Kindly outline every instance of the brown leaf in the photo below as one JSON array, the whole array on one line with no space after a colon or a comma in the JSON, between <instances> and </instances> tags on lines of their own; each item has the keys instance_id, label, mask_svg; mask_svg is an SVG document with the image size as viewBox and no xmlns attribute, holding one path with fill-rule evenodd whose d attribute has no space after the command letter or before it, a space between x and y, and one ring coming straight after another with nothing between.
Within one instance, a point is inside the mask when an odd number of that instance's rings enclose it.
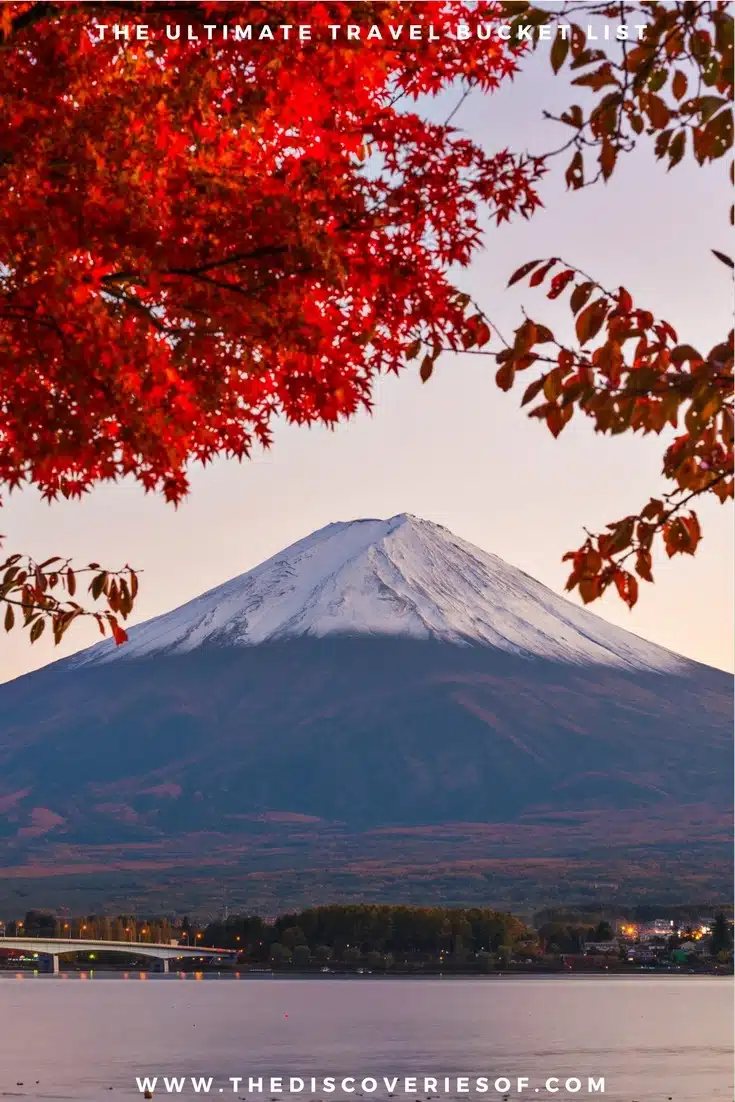
<instances>
[{"instance_id":1,"label":"brown leaf","mask_svg":"<svg viewBox=\"0 0 735 1102\"><path fill-rule=\"evenodd\" d=\"M599 583L597 578L588 578L582 579L579 583L579 589L580 595L584 603L587 604L597 599L599 595Z\"/></svg>"},{"instance_id":2,"label":"brown leaf","mask_svg":"<svg viewBox=\"0 0 735 1102\"><path fill-rule=\"evenodd\" d=\"M514 355L520 355L526 353L536 343L537 337L537 331L535 323L531 319L527 319L517 330L514 345Z\"/></svg>"},{"instance_id":3,"label":"brown leaf","mask_svg":"<svg viewBox=\"0 0 735 1102\"><path fill-rule=\"evenodd\" d=\"M570 39L557 34L550 51L550 61L554 73L558 73L563 65L568 53L570 44Z\"/></svg>"},{"instance_id":4,"label":"brown leaf","mask_svg":"<svg viewBox=\"0 0 735 1102\"><path fill-rule=\"evenodd\" d=\"M529 286L534 287L542 283L553 266L558 262L556 258L552 258L542 267L538 269L534 273L529 281Z\"/></svg>"},{"instance_id":5,"label":"brown leaf","mask_svg":"<svg viewBox=\"0 0 735 1102\"><path fill-rule=\"evenodd\" d=\"M521 406L525 406L537 396L541 391L544 385L544 378L542 377L533 381L527 388L524 394L521 402Z\"/></svg>"},{"instance_id":6,"label":"brown leaf","mask_svg":"<svg viewBox=\"0 0 735 1102\"><path fill-rule=\"evenodd\" d=\"M592 72L582 75L571 82L575 85L589 87L595 91L599 91L603 87L612 84L618 85L619 83L614 75L610 62L606 62Z\"/></svg>"},{"instance_id":7,"label":"brown leaf","mask_svg":"<svg viewBox=\"0 0 735 1102\"><path fill-rule=\"evenodd\" d=\"M688 361L691 363L697 363L702 361L702 355L691 345L685 344L678 346L671 350L670 357L672 363L679 364Z\"/></svg>"},{"instance_id":8,"label":"brown leaf","mask_svg":"<svg viewBox=\"0 0 735 1102\"><path fill-rule=\"evenodd\" d=\"M633 304L631 296L625 288L621 286L618 293L618 310L626 314L632 310Z\"/></svg>"},{"instance_id":9,"label":"brown leaf","mask_svg":"<svg viewBox=\"0 0 735 1102\"><path fill-rule=\"evenodd\" d=\"M692 513L686 518L682 518L683 523L687 530L689 537L691 549L689 553L694 554L701 539L701 529L696 514Z\"/></svg>"},{"instance_id":10,"label":"brown leaf","mask_svg":"<svg viewBox=\"0 0 735 1102\"><path fill-rule=\"evenodd\" d=\"M478 347L481 347L488 343L491 337L491 331L488 325L483 321L478 323L476 331L476 343Z\"/></svg>"},{"instance_id":11,"label":"brown leaf","mask_svg":"<svg viewBox=\"0 0 735 1102\"><path fill-rule=\"evenodd\" d=\"M562 388L562 370L556 367L545 376L543 384L543 389L545 397L550 401L555 401L560 395Z\"/></svg>"},{"instance_id":12,"label":"brown leaf","mask_svg":"<svg viewBox=\"0 0 735 1102\"><path fill-rule=\"evenodd\" d=\"M688 81L686 76L681 70L677 70L674 75L672 83L672 91L674 96L677 101L682 99L686 92Z\"/></svg>"},{"instance_id":13,"label":"brown leaf","mask_svg":"<svg viewBox=\"0 0 735 1102\"><path fill-rule=\"evenodd\" d=\"M611 141L603 141L599 160L604 180L608 180L614 169L617 157L617 150Z\"/></svg>"},{"instance_id":14,"label":"brown leaf","mask_svg":"<svg viewBox=\"0 0 735 1102\"><path fill-rule=\"evenodd\" d=\"M90 591L94 600L98 599L102 593L107 580L107 574L104 570L94 578L90 585Z\"/></svg>"},{"instance_id":15,"label":"brown leaf","mask_svg":"<svg viewBox=\"0 0 735 1102\"><path fill-rule=\"evenodd\" d=\"M581 129L584 124L584 115L579 105L574 105L566 112L562 113L559 120L576 129Z\"/></svg>"},{"instance_id":16,"label":"brown leaf","mask_svg":"<svg viewBox=\"0 0 735 1102\"><path fill-rule=\"evenodd\" d=\"M670 143L668 151L669 161L669 170L677 165L681 161L684 154L686 141L686 131L682 129L678 132Z\"/></svg>"},{"instance_id":17,"label":"brown leaf","mask_svg":"<svg viewBox=\"0 0 735 1102\"><path fill-rule=\"evenodd\" d=\"M704 146L705 156L710 159L718 158L728 152L733 143L733 115L732 110L728 109L722 111L707 123L704 132Z\"/></svg>"},{"instance_id":18,"label":"brown leaf","mask_svg":"<svg viewBox=\"0 0 735 1102\"><path fill-rule=\"evenodd\" d=\"M573 23L571 30L571 51L574 58L579 58L585 49L586 41L586 37L584 31L577 25Z\"/></svg>"},{"instance_id":19,"label":"brown leaf","mask_svg":"<svg viewBox=\"0 0 735 1102\"><path fill-rule=\"evenodd\" d=\"M119 625L115 617L111 615L108 615L108 621L110 625L111 632L115 642L118 646L124 643L128 640L127 632Z\"/></svg>"},{"instance_id":20,"label":"brown leaf","mask_svg":"<svg viewBox=\"0 0 735 1102\"><path fill-rule=\"evenodd\" d=\"M663 130L668 124L671 118L671 114L664 100L660 97L650 93L647 98L647 114L652 125L657 129Z\"/></svg>"},{"instance_id":21,"label":"brown leaf","mask_svg":"<svg viewBox=\"0 0 735 1102\"><path fill-rule=\"evenodd\" d=\"M575 273L570 268L554 276L551 282L551 286L546 298L555 299L559 297L566 287L574 278Z\"/></svg>"},{"instance_id":22,"label":"brown leaf","mask_svg":"<svg viewBox=\"0 0 735 1102\"><path fill-rule=\"evenodd\" d=\"M585 308L576 319L575 328L578 339L582 345L595 336L601 328L610 307L606 298L600 298Z\"/></svg>"},{"instance_id":23,"label":"brown leaf","mask_svg":"<svg viewBox=\"0 0 735 1102\"><path fill-rule=\"evenodd\" d=\"M542 260L534 260L523 265L515 271L509 280L507 286L510 287L530 273L535 267L542 263Z\"/></svg>"},{"instance_id":24,"label":"brown leaf","mask_svg":"<svg viewBox=\"0 0 735 1102\"><path fill-rule=\"evenodd\" d=\"M496 373L496 384L504 391L508 391L513 385L515 374L515 367L513 361L509 361L501 366Z\"/></svg>"},{"instance_id":25,"label":"brown leaf","mask_svg":"<svg viewBox=\"0 0 735 1102\"><path fill-rule=\"evenodd\" d=\"M666 154L672 137L673 131L672 129L668 129L661 132L657 137L654 146L655 154L657 159L663 158Z\"/></svg>"},{"instance_id":26,"label":"brown leaf","mask_svg":"<svg viewBox=\"0 0 735 1102\"><path fill-rule=\"evenodd\" d=\"M701 535L697 518L693 515L688 518L678 517L671 520L664 526L664 540L667 553L670 558L677 553L694 554Z\"/></svg>"},{"instance_id":27,"label":"brown leaf","mask_svg":"<svg viewBox=\"0 0 735 1102\"><path fill-rule=\"evenodd\" d=\"M646 550L639 550L636 557L636 570L640 577L649 582L653 582L652 569L652 560L651 553Z\"/></svg>"},{"instance_id":28,"label":"brown leaf","mask_svg":"<svg viewBox=\"0 0 735 1102\"><path fill-rule=\"evenodd\" d=\"M576 287L573 292L570 299L570 308L575 315L582 308L589 298L595 286L594 282L584 282Z\"/></svg>"},{"instance_id":29,"label":"brown leaf","mask_svg":"<svg viewBox=\"0 0 735 1102\"><path fill-rule=\"evenodd\" d=\"M614 576L616 587L621 598L631 610L636 603L638 598L638 584L634 576L626 571L616 570Z\"/></svg>"},{"instance_id":30,"label":"brown leaf","mask_svg":"<svg viewBox=\"0 0 735 1102\"><path fill-rule=\"evenodd\" d=\"M584 186L584 173L582 153L577 149L566 171L565 178L568 188L576 190Z\"/></svg>"}]
</instances>

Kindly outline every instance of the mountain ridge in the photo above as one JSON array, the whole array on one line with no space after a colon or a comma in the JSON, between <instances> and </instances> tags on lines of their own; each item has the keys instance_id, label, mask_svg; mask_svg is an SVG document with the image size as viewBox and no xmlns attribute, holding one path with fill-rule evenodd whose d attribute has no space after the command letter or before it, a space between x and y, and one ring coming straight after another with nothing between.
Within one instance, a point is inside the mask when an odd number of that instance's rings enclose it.
<instances>
[{"instance_id":1,"label":"mountain ridge","mask_svg":"<svg viewBox=\"0 0 735 1102\"><path fill-rule=\"evenodd\" d=\"M274 909L334 899L470 901L561 900L587 882L611 899L657 890L672 899L681 886L718 896L731 890L732 678L725 672L677 657L571 604L517 569L427 521L400 514L392 519L331 524L240 576L165 615L131 630L131 642L111 653L106 643L0 686L0 902L17 894L56 906L61 885L68 902L172 899L187 894L177 878L185 875L193 893L204 899L225 879L246 906L256 897Z\"/></svg>"},{"instance_id":2,"label":"mountain ridge","mask_svg":"<svg viewBox=\"0 0 735 1102\"><path fill-rule=\"evenodd\" d=\"M369 518L329 524L282 550L252 569L210 589L182 605L130 629L128 644L118 649L109 639L66 659L71 667L173 651L181 653L211 642L242 647L288 637L346 634L432 638L458 645L493 646L508 652L577 661L674 671L683 669L688 660L608 622L558 595L516 567L454 535L442 526L405 513L384 520Z\"/></svg>"}]
</instances>

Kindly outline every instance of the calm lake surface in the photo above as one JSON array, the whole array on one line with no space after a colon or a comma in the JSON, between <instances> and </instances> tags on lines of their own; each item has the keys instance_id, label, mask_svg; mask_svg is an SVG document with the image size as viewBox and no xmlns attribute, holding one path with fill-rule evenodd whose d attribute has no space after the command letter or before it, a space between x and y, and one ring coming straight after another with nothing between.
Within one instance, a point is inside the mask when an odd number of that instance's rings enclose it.
<instances>
[{"instance_id":1,"label":"calm lake surface","mask_svg":"<svg viewBox=\"0 0 735 1102\"><path fill-rule=\"evenodd\" d=\"M209 1096L271 1102L268 1076L303 1076L306 1088L299 1094L283 1094L284 1100L357 1098L361 1095L310 1089L309 1076L374 1076L379 1088L361 1098L388 1099L383 1077L419 1076L417 1094L407 1094L401 1081L394 1087L395 1101L425 1102L424 1075L439 1078L437 1098L503 1101L493 1082L504 1075L511 1080L510 1098L556 1100L604 1098L619 1102L718 1102L733 1099L733 983L730 977L431 978L414 980L366 977L343 979L220 978L139 977L16 977L0 975L0 1097L30 1099L141 1099L135 1077L158 1076L155 1101L170 1097L160 1077L212 1077ZM605 1095L587 1093L587 1076L605 1077ZM248 1077L264 1076L263 1093L248 1090ZM579 1077L583 1086L577 1094L564 1089L567 1077ZM470 1093L458 1094L456 1076L470 1076ZM559 1076L559 1092L551 1095L544 1086L549 1076ZM490 1080L486 1094L473 1089L480 1075ZM516 1077L527 1076L530 1084L519 1095ZM181 1097L198 1097L188 1080ZM236 1088L228 1079L238 1076L245 1080ZM443 1077L453 1079L445 1094Z\"/></svg>"}]
</instances>

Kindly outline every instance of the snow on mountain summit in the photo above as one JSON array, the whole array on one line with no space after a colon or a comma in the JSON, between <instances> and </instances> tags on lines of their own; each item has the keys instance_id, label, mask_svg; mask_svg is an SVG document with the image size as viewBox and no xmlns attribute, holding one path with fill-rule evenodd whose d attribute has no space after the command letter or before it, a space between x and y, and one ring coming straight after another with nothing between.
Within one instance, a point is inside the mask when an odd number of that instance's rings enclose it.
<instances>
[{"instance_id":1,"label":"snow on mountain summit","mask_svg":"<svg viewBox=\"0 0 735 1102\"><path fill-rule=\"evenodd\" d=\"M440 525L403 513L386 520L371 519L332 523L297 542L251 570L207 592L178 608L129 630L129 642L119 649L108 639L70 659L74 665L192 650L205 643L242 646L297 636L323 636L339 633L399 636L496 647L508 652L574 662L593 662L636 668L674 671L685 663L680 657L613 625L569 602L513 566L459 538Z\"/></svg>"}]
</instances>

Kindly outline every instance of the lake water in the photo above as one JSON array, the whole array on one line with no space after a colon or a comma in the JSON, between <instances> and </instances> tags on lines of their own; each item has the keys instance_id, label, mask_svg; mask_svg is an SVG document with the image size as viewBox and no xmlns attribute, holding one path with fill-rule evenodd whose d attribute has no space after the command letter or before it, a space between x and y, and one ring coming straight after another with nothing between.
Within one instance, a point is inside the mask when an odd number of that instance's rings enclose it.
<instances>
[{"instance_id":1,"label":"lake water","mask_svg":"<svg viewBox=\"0 0 735 1102\"><path fill-rule=\"evenodd\" d=\"M26 1099L141 1099L135 1077L158 1076L155 1101L169 1097L161 1077L187 1077L180 1096L197 1098L189 1077L213 1078L207 1094L252 1102L272 1102L269 1076L302 1077L305 1090L283 1095L284 1100L379 1099L467 1099L537 1098L546 1102L603 1097L618 1102L731 1102L732 1094L733 981L728 977L535 977L474 979L361 977L342 979L223 978L167 977L94 978L0 975L0 1097ZM325 1091L323 1078L357 1076L357 1094ZM588 1092L588 1077L605 1077L604 1095ZM383 1084L383 1078L419 1077L415 1093L403 1082ZM437 1093L425 1090L424 1077L437 1078ZM362 1077L375 1077L378 1089L360 1087ZM248 1086L248 1077L264 1079L262 1092ZM558 1094L545 1089L551 1076L559 1078ZM569 1077L580 1079L581 1091L564 1087ZM475 1089L482 1076L489 1080L487 1092ZM465 1075L469 1080L467 1094L457 1080ZM519 1094L517 1077L530 1080Z\"/></svg>"}]
</instances>

